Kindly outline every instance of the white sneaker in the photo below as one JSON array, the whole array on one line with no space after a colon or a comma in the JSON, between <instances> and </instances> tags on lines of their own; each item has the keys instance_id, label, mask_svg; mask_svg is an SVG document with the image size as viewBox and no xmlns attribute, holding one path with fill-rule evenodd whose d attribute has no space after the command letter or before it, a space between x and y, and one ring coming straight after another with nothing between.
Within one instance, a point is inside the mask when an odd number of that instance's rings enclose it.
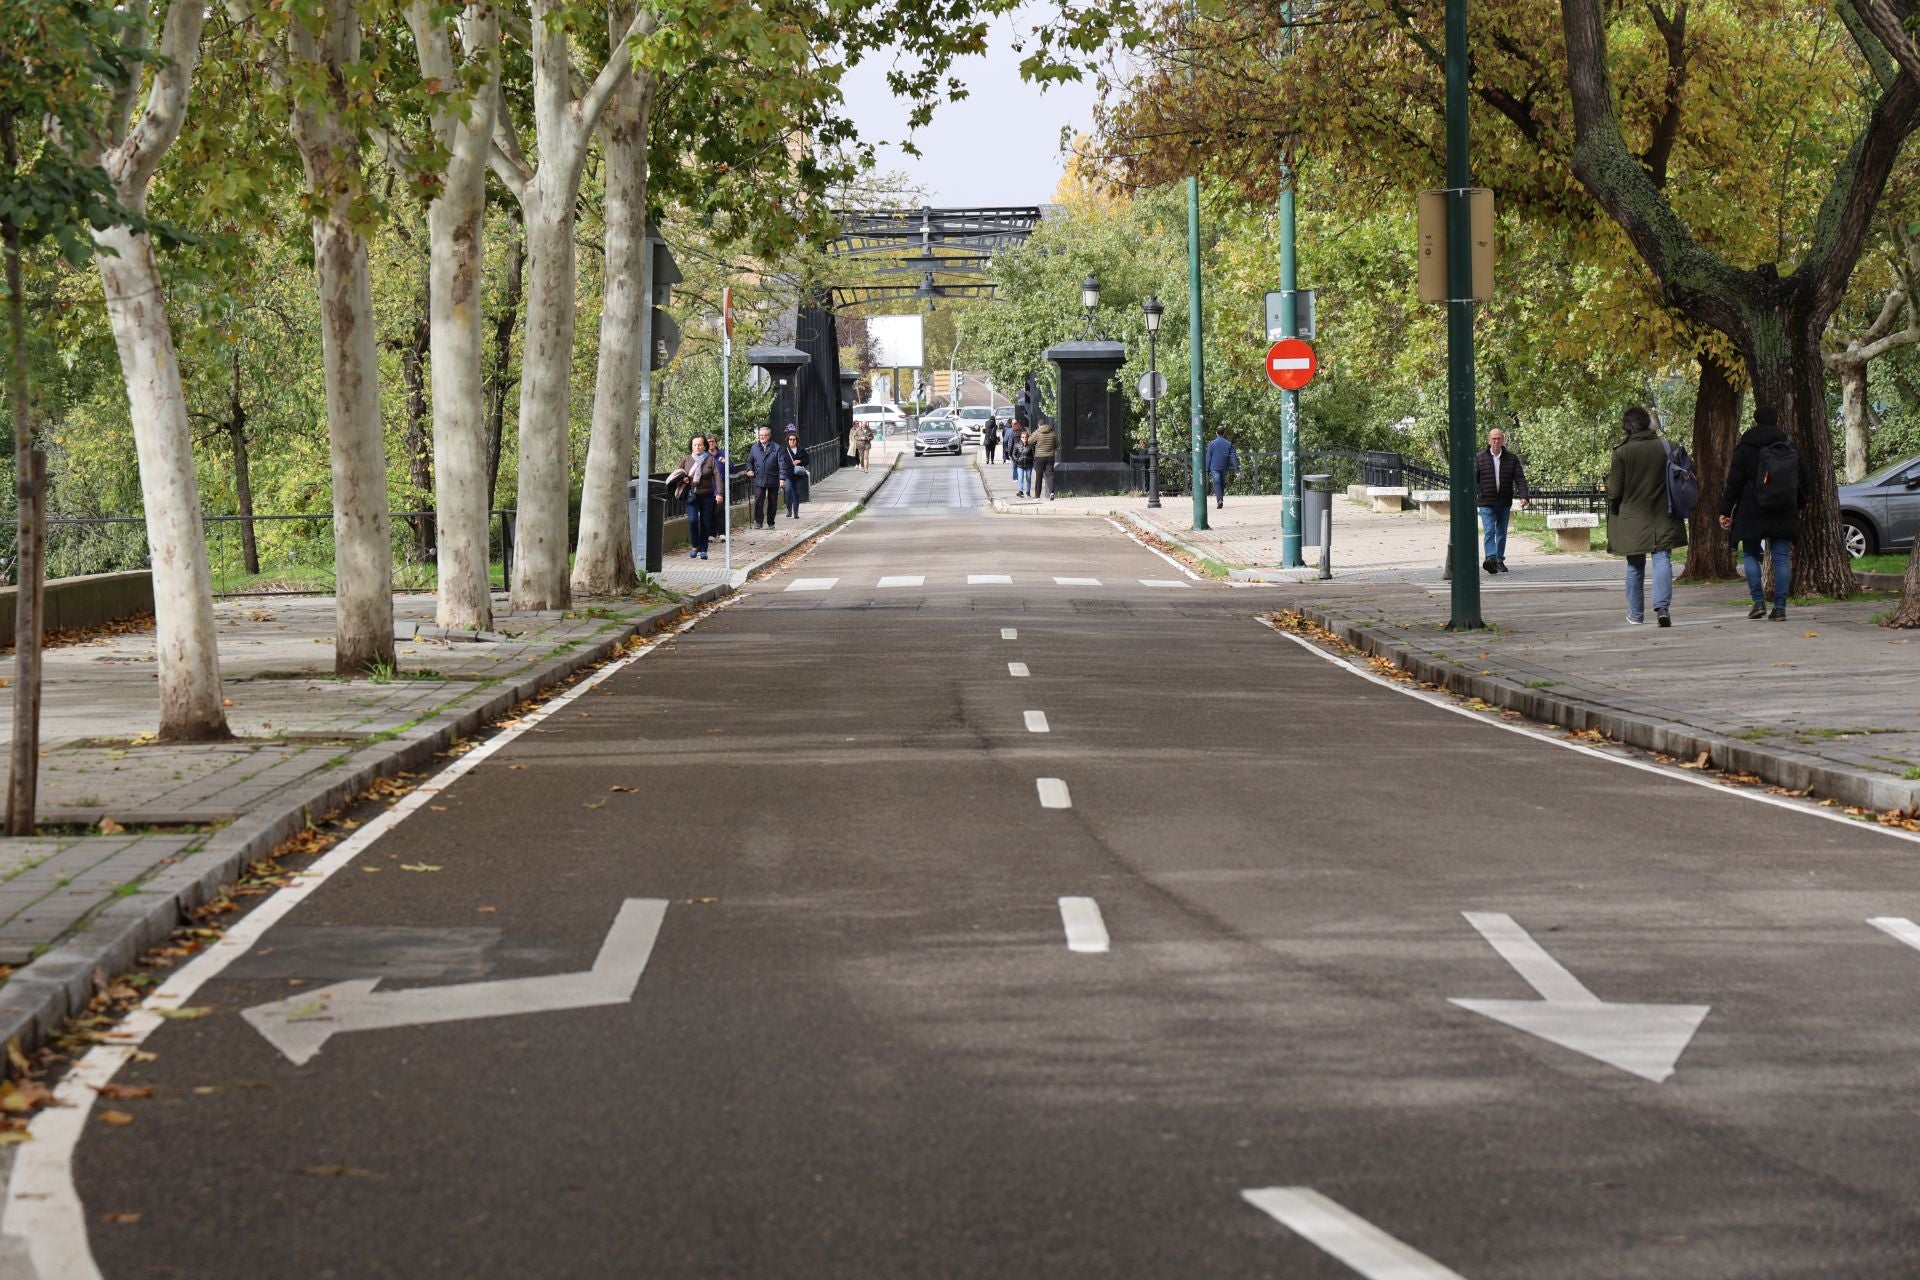
<instances>
[{"instance_id":1,"label":"white sneaker","mask_svg":"<svg viewBox=\"0 0 1920 1280\"><path fill-rule=\"evenodd\" d=\"M1626 620L1629 624L1636 625L1643 625L1645 619L1633 617L1632 615L1627 615Z\"/></svg>"}]
</instances>

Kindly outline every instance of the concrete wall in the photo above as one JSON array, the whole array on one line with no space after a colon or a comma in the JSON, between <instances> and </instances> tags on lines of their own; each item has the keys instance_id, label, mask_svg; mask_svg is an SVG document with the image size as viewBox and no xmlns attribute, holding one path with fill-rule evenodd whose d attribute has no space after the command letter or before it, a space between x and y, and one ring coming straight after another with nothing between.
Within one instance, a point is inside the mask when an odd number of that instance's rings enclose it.
<instances>
[{"instance_id":1,"label":"concrete wall","mask_svg":"<svg viewBox=\"0 0 1920 1280\"><path fill-rule=\"evenodd\" d=\"M49 580L44 584L45 620L43 630L79 629L154 612L153 582L149 571L130 571ZM0 644L12 645L15 639L16 587L0 587Z\"/></svg>"}]
</instances>

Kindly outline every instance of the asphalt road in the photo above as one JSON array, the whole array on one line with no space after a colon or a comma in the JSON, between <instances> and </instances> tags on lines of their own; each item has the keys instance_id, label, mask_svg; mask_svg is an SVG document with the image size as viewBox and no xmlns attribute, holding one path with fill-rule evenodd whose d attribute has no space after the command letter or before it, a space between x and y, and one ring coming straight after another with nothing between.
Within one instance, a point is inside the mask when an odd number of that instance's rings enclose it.
<instances>
[{"instance_id":1,"label":"asphalt road","mask_svg":"<svg viewBox=\"0 0 1920 1280\"><path fill-rule=\"evenodd\" d=\"M155 1095L116 1103L134 1122L89 1125L76 1164L95 1258L110 1277L1239 1277L1516 1280L1909 1279L1920 1272L1920 952L1867 919L1920 916L1920 847L1503 732L1358 678L1255 621L1279 596L1191 581L1105 522L991 516L964 463L907 461L868 511L801 559L507 745L333 876L193 1001L211 1013L165 1024L118 1079ZM628 898L669 904L632 999L598 1007L339 1032L297 1067L238 1013L356 977L394 991L588 971ZM1541 997L1596 1019L1595 1057L1449 1001ZM1111 950L1070 950L1061 897L1093 899ZM1625 1029L1601 1001L1709 1007ZM1074 941L1097 944L1086 907L1074 906ZM1245 1191L1294 1189L1257 1208Z\"/></svg>"}]
</instances>

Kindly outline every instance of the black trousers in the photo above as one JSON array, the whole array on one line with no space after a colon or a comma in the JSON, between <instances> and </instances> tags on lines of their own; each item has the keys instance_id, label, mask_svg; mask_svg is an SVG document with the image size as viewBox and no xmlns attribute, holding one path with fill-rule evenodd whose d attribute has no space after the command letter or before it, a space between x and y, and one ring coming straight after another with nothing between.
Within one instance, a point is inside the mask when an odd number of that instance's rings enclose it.
<instances>
[{"instance_id":1,"label":"black trousers","mask_svg":"<svg viewBox=\"0 0 1920 1280\"><path fill-rule=\"evenodd\" d=\"M762 487L756 485L753 490L752 515L756 526L763 524L769 527L773 525L780 506L780 496L781 490L777 487Z\"/></svg>"}]
</instances>

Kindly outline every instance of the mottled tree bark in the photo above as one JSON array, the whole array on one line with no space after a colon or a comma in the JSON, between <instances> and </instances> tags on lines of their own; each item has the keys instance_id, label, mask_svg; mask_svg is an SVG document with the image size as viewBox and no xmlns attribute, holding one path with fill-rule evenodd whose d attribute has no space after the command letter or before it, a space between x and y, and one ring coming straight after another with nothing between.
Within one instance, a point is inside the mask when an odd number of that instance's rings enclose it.
<instances>
[{"instance_id":1,"label":"mottled tree bark","mask_svg":"<svg viewBox=\"0 0 1920 1280\"><path fill-rule=\"evenodd\" d=\"M1732 452L1740 433L1741 399L1720 359L1709 351L1698 358L1700 376L1693 420L1691 453L1700 482L1700 500L1689 523L1689 543L1682 579L1689 581L1725 580L1738 574L1729 533L1719 527L1720 506Z\"/></svg>"}]
</instances>

